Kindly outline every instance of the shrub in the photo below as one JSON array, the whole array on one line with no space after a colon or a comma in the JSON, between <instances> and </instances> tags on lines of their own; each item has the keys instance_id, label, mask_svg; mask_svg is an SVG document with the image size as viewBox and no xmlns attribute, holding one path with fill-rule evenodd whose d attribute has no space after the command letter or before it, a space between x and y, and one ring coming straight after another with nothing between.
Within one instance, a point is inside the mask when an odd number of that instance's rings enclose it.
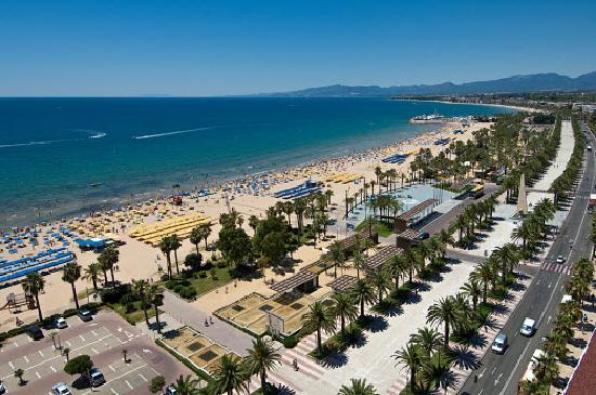
<instances>
[{"instance_id":1,"label":"shrub","mask_svg":"<svg viewBox=\"0 0 596 395\"><path fill-rule=\"evenodd\" d=\"M161 392L166 383L164 377L162 376L155 376L151 381L149 387L150 392L155 394Z\"/></svg>"},{"instance_id":2,"label":"shrub","mask_svg":"<svg viewBox=\"0 0 596 395\"><path fill-rule=\"evenodd\" d=\"M65 372L71 375L78 374L83 374L89 371L93 367L93 363L89 355L81 355L71 359L65 364L64 369Z\"/></svg>"},{"instance_id":3,"label":"shrub","mask_svg":"<svg viewBox=\"0 0 596 395\"><path fill-rule=\"evenodd\" d=\"M283 344L285 348L293 348L298 344L299 340L299 338L295 335L291 335L284 338L283 337L282 344Z\"/></svg>"}]
</instances>

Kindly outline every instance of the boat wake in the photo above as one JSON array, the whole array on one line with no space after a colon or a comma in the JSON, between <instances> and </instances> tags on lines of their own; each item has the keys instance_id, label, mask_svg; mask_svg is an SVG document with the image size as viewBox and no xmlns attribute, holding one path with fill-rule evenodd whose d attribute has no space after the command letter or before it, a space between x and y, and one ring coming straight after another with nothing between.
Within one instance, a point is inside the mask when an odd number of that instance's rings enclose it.
<instances>
[{"instance_id":1,"label":"boat wake","mask_svg":"<svg viewBox=\"0 0 596 395\"><path fill-rule=\"evenodd\" d=\"M42 145L46 145L62 141L60 140L52 140L48 141L34 141L26 143L8 144L0 145L0 148L5 148L22 147L31 146Z\"/></svg>"},{"instance_id":2,"label":"boat wake","mask_svg":"<svg viewBox=\"0 0 596 395\"><path fill-rule=\"evenodd\" d=\"M101 131L90 129L72 129L73 131L80 132L87 134L89 139L99 139L104 137L108 134L106 133Z\"/></svg>"},{"instance_id":3,"label":"boat wake","mask_svg":"<svg viewBox=\"0 0 596 395\"><path fill-rule=\"evenodd\" d=\"M148 139L157 138L175 135L182 134L190 133L199 131L203 131L213 129L213 127L201 127L203 128L199 128L182 130L167 132L156 133L137 136L133 136L132 138L136 140L141 140Z\"/></svg>"},{"instance_id":4,"label":"boat wake","mask_svg":"<svg viewBox=\"0 0 596 395\"><path fill-rule=\"evenodd\" d=\"M96 132L98 133L89 136L89 139L99 139L104 137L108 134L107 133L101 132Z\"/></svg>"}]
</instances>

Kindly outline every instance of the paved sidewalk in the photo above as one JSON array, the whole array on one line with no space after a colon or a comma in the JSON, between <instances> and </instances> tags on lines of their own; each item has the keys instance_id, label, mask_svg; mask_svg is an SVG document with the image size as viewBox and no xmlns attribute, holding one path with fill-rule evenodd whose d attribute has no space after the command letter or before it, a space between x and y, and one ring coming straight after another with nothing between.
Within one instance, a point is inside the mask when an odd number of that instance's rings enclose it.
<instances>
[{"instance_id":1,"label":"paved sidewalk","mask_svg":"<svg viewBox=\"0 0 596 395\"><path fill-rule=\"evenodd\" d=\"M411 334L426 325L426 310L440 298L456 293L466 280L476 264L465 262L448 266L452 270L442 274L442 280L438 282L428 282L429 290L419 292L420 300L415 303L402 305L402 311L393 316L379 316L378 330L365 332L366 341L360 346L352 347L332 361L323 364L319 364L306 355L316 347L316 339L314 334L303 339L297 347L283 352L283 364L275 373L296 385L290 385L297 393L312 394L336 394L342 385L348 383L351 378L365 378L376 387L379 393L386 393L395 384L395 378L405 373L395 366L395 360L390 356L406 344ZM297 373L292 367L294 357L298 362L300 369Z\"/></svg>"},{"instance_id":2,"label":"paved sidewalk","mask_svg":"<svg viewBox=\"0 0 596 395\"><path fill-rule=\"evenodd\" d=\"M165 289L163 306L159 307L177 321L194 328L208 337L238 354L243 356L248 354L246 350L252 346L253 337L242 331L220 320L216 317L203 311ZM205 320L209 320L210 316L214 323L206 327Z\"/></svg>"}]
</instances>

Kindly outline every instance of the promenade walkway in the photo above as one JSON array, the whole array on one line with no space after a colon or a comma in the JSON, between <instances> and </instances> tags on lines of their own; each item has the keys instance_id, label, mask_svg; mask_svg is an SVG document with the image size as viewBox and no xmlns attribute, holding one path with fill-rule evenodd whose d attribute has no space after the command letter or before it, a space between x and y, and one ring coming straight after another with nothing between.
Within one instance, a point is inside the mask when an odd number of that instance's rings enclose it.
<instances>
[{"instance_id":1,"label":"promenade walkway","mask_svg":"<svg viewBox=\"0 0 596 395\"><path fill-rule=\"evenodd\" d=\"M247 355L247 349L251 348L253 337L242 331L220 320L216 317L203 311L187 302L168 290L165 290L163 304L160 308L178 321L197 330L232 351L240 355ZM205 325L206 320L213 319L213 324Z\"/></svg>"},{"instance_id":2,"label":"promenade walkway","mask_svg":"<svg viewBox=\"0 0 596 395\"><path fill-rule=\"evenodd\" d=\"M298 393L313 394L337 394L341 385L349 383L351 378L366 378L369 382L374 384L379 393L384 394L395 388L396 378L406 373L402 372L391 355L406 344L412 334L426 325L426 312L430 306L441 298L456 293L475 267L474 263L463 262L449 266L450 271L442 274L443 278L439 282L432 281L427 283L428 290L418 292L420 300L402 306L403 310L392 316L380 316L376 331L365 331L366 341L361 345L351 349L324 364L318 364L306 355L316 347L316 335L311 335L302 340L298 346L293 349L283 351L283 366L275 371L276 375L294 383L296 386L289 385ZM297 360L300 368L298 372L294 371L292 364L293 359Z\"/></svg>"}]
</instances>

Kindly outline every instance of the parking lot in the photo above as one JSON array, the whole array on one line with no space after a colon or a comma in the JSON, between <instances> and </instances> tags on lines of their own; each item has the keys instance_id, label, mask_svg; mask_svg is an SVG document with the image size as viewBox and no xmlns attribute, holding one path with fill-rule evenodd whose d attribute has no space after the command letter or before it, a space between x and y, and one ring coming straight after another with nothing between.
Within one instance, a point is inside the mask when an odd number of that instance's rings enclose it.
<instances>
[{"instance_id":1,"label":"parking lot","mask_svg":"<svg viewBox=\"0 0 596 395\"><path fill-rule=\"evenodd\" d=\"M114 313L102 312L96 316L92 322L83 323L76 316L68 319L69 327L64 329L44 331L44 339L34 341L24 334L7 340L0 349L0 376L9 393L38 394L51 393L51 386L59 382L65 382L74 394L87 394L92 392L102 394L148 393L148 385L152 378L160 374L165 377L167 382L172 382L181 374L190 374L190 371L154 343L150 337L127 323ZM62 354L65 349L69 349L69 358L85 354L90 356L95 366L103 372L107 383L91 391L91 388L77 389L71 384L79 377L66 374L63 370L67 358ZM23 379L27 384L19 386L19 381L14 375L15 370L20 368L24 371ZM124 361L123 350L127 351L127 362Z\"/></svg>"}]
</instances>

